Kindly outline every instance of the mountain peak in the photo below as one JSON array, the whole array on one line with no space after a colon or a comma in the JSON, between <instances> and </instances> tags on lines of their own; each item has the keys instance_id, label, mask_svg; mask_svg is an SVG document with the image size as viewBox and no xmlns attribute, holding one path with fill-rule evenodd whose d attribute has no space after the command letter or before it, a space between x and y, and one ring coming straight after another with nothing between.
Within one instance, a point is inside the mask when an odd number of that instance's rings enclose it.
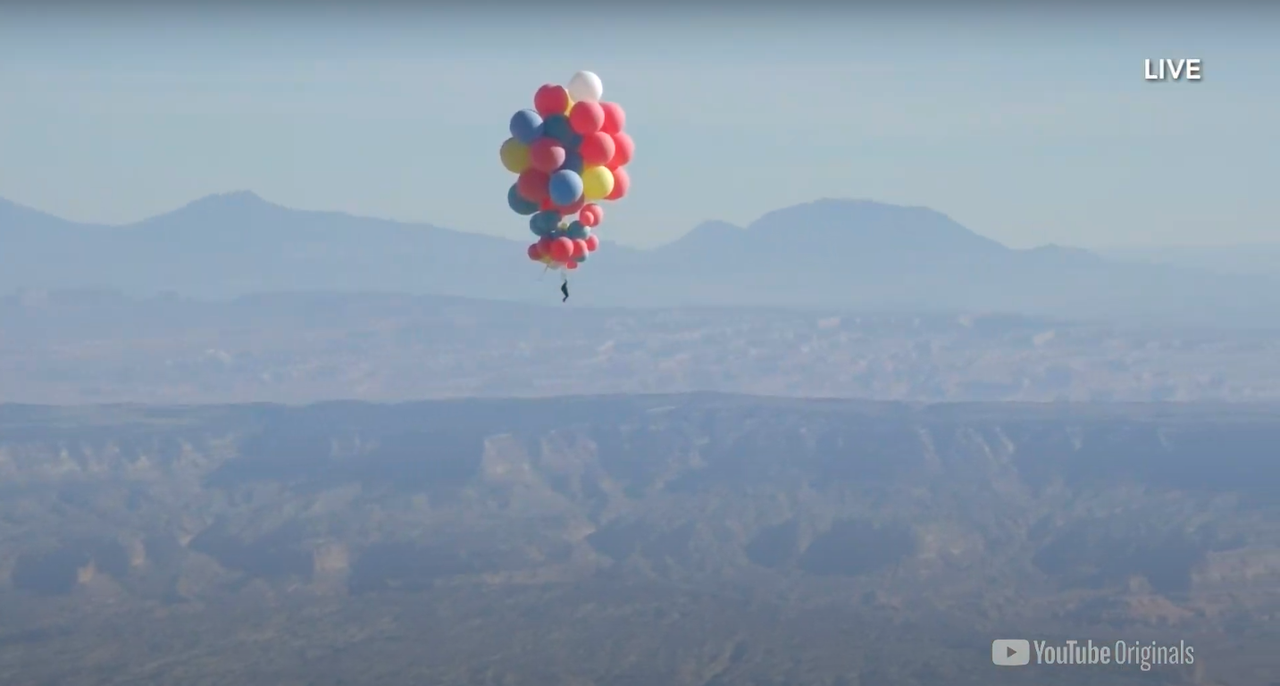
<instances>
[{"instance_id":1,"label":"mountain peak","mask_svg":"<svg viewBox=\"0 0 1280 686\"><path fill-rule=\"evenodd\" d=\"M228 192L208 195L188 203L184 208L212 207L231 208L277 207L252 191L246 190L237 190Z\"/></svg>"},{"instance_id":2,"label":"mountain peak","mask_svg":"<svg viewBox=\"0 0 1280 686\"><path fill-rule=\"evenodd\" d=\"M941 213L923 206L905 206L858 198L840 198L824 197L812 201L789 206L768 212L760 217L757 222L779 215L787 215L805 212L810 213L826 212L850 214L898 213L925 214L946 217Z\"/></svg>"},{"instance_id":3,"label":"mountain peak","mask_svg":"<svg viewBox=\"0 0 1280 686\"><path fill-rule=\"evenodd\" d=\"M227 192L209 195L190 202L175 210L139 222L136 226L147 226L172 222L179 220L204 228L212 228L225 224L251 224L278 219L282 215L290 213L288 208L269 202L253 192L245 190Z\"/></svg>"},{"instance_id":4,"label":"mountain peak","mask_svg":"<svg viewBox=\"0 0 1280 686\"><path fill-rule=\"evenodd\" d=\"M808 245L823 245L829 249L853 251L860 253L899 252L928 254L971 255L1002 253L1009 249L999 243L975 233L944 214L926 207L895 205L860 199L823 198L818 200L769 212L748 226L747 231L764 241L794 243L798 241Z\"/></svg>"}]
</instances>

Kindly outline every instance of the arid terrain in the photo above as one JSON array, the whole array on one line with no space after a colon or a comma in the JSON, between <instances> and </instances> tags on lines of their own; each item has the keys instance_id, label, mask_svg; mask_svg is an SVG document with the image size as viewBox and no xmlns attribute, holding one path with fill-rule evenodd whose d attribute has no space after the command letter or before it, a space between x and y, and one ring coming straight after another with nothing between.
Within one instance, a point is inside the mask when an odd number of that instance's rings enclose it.
<instances>
[{"instance_id":1,"label":"arid terrain","mask_svg":"<svg viewBox=\"0 0 1280 686\"><path fill-rule=\"evenodd\" d=\"M908 404L689 394L363 404L60 408L0 405L0 683L26 685L541 684L820 684L824 685L1173 684L1268 686L1277 682L1280 603L1279 407L1212 404ZM990 661L991 639L1026 637L1194 645L1194 665L997 668Z\"/></svg>"},{"instance_id":2,"label":"arid terrain","mask_svg":"<svg viewBox=\"0 0 1280 686\"><path fill-rule=\"evenodd\" d=\"M60 404L134 402L165 404L247 402L303 403L337 399L395 401L451 397L522 397L574 394L712 391L798 397L836 397L918 401L1280 401L1280 331L1141 327L989 314L885 314L834 310L710 309L608 309L561 307L551 282L552 307L430 296L291 294L255 296L228 302L206 302L176 298L132 299L110 294L29 292L0 299L0 401Z\"/></svg>"}]
</instances>

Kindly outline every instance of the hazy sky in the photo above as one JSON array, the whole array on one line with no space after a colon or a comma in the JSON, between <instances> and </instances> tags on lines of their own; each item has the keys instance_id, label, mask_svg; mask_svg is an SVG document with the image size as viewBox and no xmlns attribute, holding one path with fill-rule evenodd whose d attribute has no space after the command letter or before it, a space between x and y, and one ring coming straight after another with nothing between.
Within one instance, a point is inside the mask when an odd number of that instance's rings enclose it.
<instances>
[{"instance_id":1,"label":"hazy sky","mask_svg":"<svg viewBox=\"0 0 1280 686\"><path fill-rule=\"evenodd\" d=\"M75 220L125 223L163 212L210 193L247 189L289 207L338 210L526 239L525 220L507 210L504 193L512 180L496 156L511 112L530 105L535 88L586 68L601 74L607 97L623 104L637 145L631 197L611 207L604 234L640 246L668 240L713 217L744 224L769 210L822 197L851 197L933 207L985 235L1018 247L1053 242L1080 246L1280 241L1280 44L1277 14L1182 9L1160 16L1154 4L1122 16L1090 10L1067 15L976 8L950 15L921 6L897 13L806 9L768 15L756 10L652 10L647 20L614 12L592 17L582 7L550 6L549 17L529 19L498 3L470 15L412 14L397 5L306 11L285 3L269 11L165 13L145 6L35 15L0 9L0 196ZM1159 57L1204 59L1204 79L1198 83L1145 83L1142 61Z\"/></svg>"}]
</instances>

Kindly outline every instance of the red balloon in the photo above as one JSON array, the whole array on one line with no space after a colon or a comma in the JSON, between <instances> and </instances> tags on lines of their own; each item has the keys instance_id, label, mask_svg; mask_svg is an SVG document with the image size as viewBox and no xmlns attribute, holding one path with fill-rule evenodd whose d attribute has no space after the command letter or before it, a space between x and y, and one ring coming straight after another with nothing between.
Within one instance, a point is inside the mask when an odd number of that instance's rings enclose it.
<instances>
[{"instance_id":1,"label":"red balloon","mask_svg":"<svg viewBox=\"0 0 1280 686\"><path fill-rule=\"evenodd\" d=\"M589 228L597 226L603 220L603 209L598 205L592 203L584 205L579 214L579 220L585 226Z\"/></svg>"},{"instance_id":2,"label":"red balloon","mask_svg":"<svg viewBox=\"0 0 1280 686\"><path fill-rule=\"evenodd\" d=\"M559 237L552 241L550 247L549 256L554 260L558 262L567 262L572 258L575 247L572 240L566 237Z\"/></svg>"},{"instance_id":3,"label":"red balloon","mask_svg":"<svg viewBox=\"0 0 1280 686\"><path fill-rule=\"evenodd\" d=\"M584 135L579 149L584 165L595 166L608 164L614 156L617 148L615 141L609 134L602 132L595 132Z\"/></svg>"},{"instance_id":4,"label":"red balloon","mask_svg":"<svg viewBox=\"0 0 1280 686\"><path fill-rule=\"evenodd\" d=\"M538 248L540 256L545 257L549 257L551 254L551 246L554 240L548 237L544 237L539 239L536 244Z\"/></svg>"},{"instance_id":5,"label":"red balloon","mask_svg":"<svg viewBox=\"0 0 1280 686\"><path fill-rule=\"evenodd\" d=\"M569 205L554 207L564 216L566 216L578 213L585 206L586 202L585 198L580 196L575 202Z\"/></svg>"},{"instance_id":6,"label":"red balloon","mask_svg":"<svg viewBox=\"0 0 1280 686\"><path fill-rule=\"evenodd\" d=\"M579 265L576 261L570 260L565 264L565 268L571 270L578 269Z\"/></svg>"},{"instance_id":7,"label":"red balloon","mask_svg":"<svg viewBox=\"0 0 1280 686\"><path fill-rule=\"evenodd\" d=\"M629 187L629 176L625 170L621 168L613 169L614 181L614 186L612 192L604 199L609 200L617 200L625 196Z\"/></svg>"},{"instance_id":8,"label":"red balloon","mask_svg":"<svg viewBox=\"0 0 1280 686\"><path fill-rule=\"evenodd\" d=\"M604 114L604 120L600 130L606 133L613 134L619 133L624 129L625 123L625 113L623 109L619 104L611 102L603 102L599 104Z\"/></svg>"},{"instance_id":9,"label":"red balloon","mask_svg":"<svg viewBox=\"0 0 1280 686\"><path fill-rule=\"evenodd\" d=\"M585 240L586 247L589 252L594 252L599 248L600 242L598 237L594 234L590 234Z\"/></svg>"},{"instance_id":10,"label":"red balloon","mask_svg":"<svg viewBox=\"0 0 1280 686\"><path fill-rule=\"evenodd\" d=\"M529 147L530 166L534 169L549 174L557 170L566 160L567 153L560 141L547 137L543 137L534 141Z\"/></svg>"},{"instance_id":11,"label":"red balloon","mask_svg":"<svg viewBox=\"0 0 1280 686\"><path fill-rule=\"evenodd\" d=\"M527 254L530 260L535 261L540 261L543 256L539 242L535 242L528 247Z\"/></svg>"},{"instance_id":12,"label":"red balloon","mask_svg":"<svg viewBox=\"0 0 1280 686\"><path fill-rule=\"evenodd\" d=\"M551 84L546 84L539 88L534 97L535 110L543 117L559 114L564 114L569 105L570 97L566 89L562 86Z\"/></svg>"},{"instance_id":13,"label":"red balloon","mask_svg":"<svg viewBox=\"0 0 1280 686\"><path fill-rule=\"evenodd\" d=\"M605 112L599 103L583 101L575 103L569 114L569 122L574 132L583 135L600 131L605 119Z\"/></svg>"},{"instance_id":14,"label":"red balloon","mask_svg":"<svg viewBox=\"0 0 1280 686\"><path fill-rule=\"evenodd\" d=\"M577 239L573 240L574 248L572 257L576 258L584 256L589 252L585 239Z\"/></svg>"},{"instance_id":15,"label":"red balloon","mask_svg":"<svg viewBox=\"0 0 1280 686\"><path fill-rule=\"evenodd\" d=\"M549 190L548 195L540 201L540 210L547 211L555 209L555 205L551 200L549 196Z\"/></svg>"},{"instance_id":16,"label":"red balloon","mask_svg":"<svg viewBox=\"0 0 1280 686\"><path fill-rule=\"evenodd\" d=\"M635 147L634 142L627 133L623 132L622 133L612 134L616 149L610 161L606 166L611 169L616 169L629 163L632 159Z\"/></svg>"},{"instance_id":17,"label":"red balloon","mask_svg":"<svg viewBox=\"0 0 1280 686\"><path fill-rule=\"evenodd\" d=\"M542 203L549 201L548 187L549 177L547 173L533 169L527 169L518 176L516 185L518 194L531 202Z\"/></svg>"}]
</instances>

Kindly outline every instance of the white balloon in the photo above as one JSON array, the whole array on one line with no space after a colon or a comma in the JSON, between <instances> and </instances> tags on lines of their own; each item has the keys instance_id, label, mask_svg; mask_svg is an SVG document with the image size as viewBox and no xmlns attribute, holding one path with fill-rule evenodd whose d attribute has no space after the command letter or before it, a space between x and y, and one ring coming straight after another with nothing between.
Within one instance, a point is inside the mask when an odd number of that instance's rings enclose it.
<instances>
[{"instance_id":1,"label":"white balloon","mask_svg":"<svg viewBox=\"0 0 1280 686\"><path fill-rule=\"evenodd\" d=\"M595 73L588 71L578 71L570 80L567 86L567 90L571 98L576 102L599 102L603 94L603 88L601 80Z\"/></svg>"}]
</instances>

